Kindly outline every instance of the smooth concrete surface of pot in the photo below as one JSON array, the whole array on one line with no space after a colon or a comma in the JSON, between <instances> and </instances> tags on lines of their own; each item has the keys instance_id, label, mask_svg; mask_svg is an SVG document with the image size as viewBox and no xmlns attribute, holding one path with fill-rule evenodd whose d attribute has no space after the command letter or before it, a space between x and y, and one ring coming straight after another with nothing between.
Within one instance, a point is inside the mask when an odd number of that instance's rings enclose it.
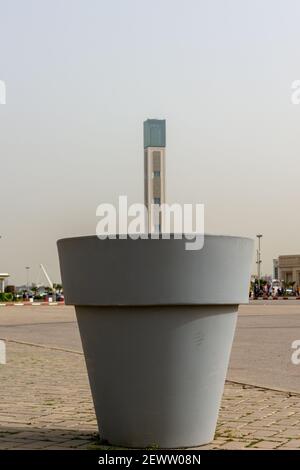
<instances>
[{"instance_id":1,"label":"smooth concrete surface of pot","mask_svg":"<svg viewBox=\"0 0 300 470\"><path fill-rule=\"evenodd\" d=\"M253 241L247 238L205 235L203 250L187 252L184 239L134 240L129 239L99 240L96 236L59 240L58 245L61 270L66 302L75 306L101 438L111 444L132 447L146 447L155 445L162 448L189 447L205 444L213 439L229 360L239 303L247 303L253 245Z\"/></svg>"}]
</instances>

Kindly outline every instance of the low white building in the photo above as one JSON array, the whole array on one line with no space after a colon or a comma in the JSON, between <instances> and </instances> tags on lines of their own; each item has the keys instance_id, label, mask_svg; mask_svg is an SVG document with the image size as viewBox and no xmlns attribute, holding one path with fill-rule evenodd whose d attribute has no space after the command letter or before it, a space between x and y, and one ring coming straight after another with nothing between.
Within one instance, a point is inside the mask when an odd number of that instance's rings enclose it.
<instances>
[{"instance_id":1,"label":"low white building","mask_svg":"<svg viewBox=\"0 0 300 470\"><path fill-rule=\"evenodd\" d=\"M283 255L278 257L278 279L286 283L290 283L294 282L296 287L300 288L300 255Z\"/></svg>"},{"instance_id":2,"label":"low white building","mask_svg":"<svg viewBox=\"0 0 300 470\"><path fill-rule=\"evenodd\" d=\"M7 273L0 273L0 293L3 293L5 290L5 282L6 280L9 276L9 274Z\"/></svg>"}]
</instances>

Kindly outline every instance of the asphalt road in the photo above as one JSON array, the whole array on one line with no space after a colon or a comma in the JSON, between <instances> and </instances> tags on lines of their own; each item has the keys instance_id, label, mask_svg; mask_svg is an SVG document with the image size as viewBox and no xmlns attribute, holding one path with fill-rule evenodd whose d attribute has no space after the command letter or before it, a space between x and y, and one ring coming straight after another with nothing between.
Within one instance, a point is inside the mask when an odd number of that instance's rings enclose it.
<instances>
[{"instance_id":1,"label":"asphalt road","mask_svg":"<svg viewBox=\"0 0 300 470\"><path fill-rule=\"evenodd\" d=\"M291 359L293 351L291 345L294 340L300 340L300 301L259 301L252 304L240 307L237 327L231 357L230 365L227 378L232 381L278 389L300 392L300 365L293 365ZM0 338L77 351L81 351L81 344L74 311L72 307L51 306L34 307L0 307ZM9 344L7 348L8 362L9 360Z\"/></svg>"},{"instance_id":2,"label":"asphalt road","mask_svg":"<svg viewBox=\"0 0 300 470\"><path fill-rule=\"evenodd\" d=\"M269 303L253 304L240 307L237 327L232 350L230 365L227 378L230 380L273 388L277 388L292 391L300 392L300 365L293 365L291 358L292 354L295 350L291 347L293 341L300 340L300 303L283 301L278 303L269 301Z\"/></svg>"}]
</instances>

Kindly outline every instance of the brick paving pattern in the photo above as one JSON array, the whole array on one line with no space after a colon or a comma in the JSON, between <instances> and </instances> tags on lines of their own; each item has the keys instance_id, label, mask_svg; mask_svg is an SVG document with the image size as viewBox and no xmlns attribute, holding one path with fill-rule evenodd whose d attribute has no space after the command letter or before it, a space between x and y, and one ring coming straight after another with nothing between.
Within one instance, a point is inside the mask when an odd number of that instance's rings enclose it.
<instances>
[{"instance_id":1,"label":"brick paving pattern","mask_svg":"<svg viewBox=\"0 0 300 470\"><path fill-rule=\"evenodd\" d=\"M84 361L83 354L11 342L7 342L7 365L0 365L1 398L0 405L0 449L109 449L97 441L97 426ZM227 383L225 389L214 442L198 449L300 449L300 395L263 389L249 386Z\"/></svg>"}]
</instances>

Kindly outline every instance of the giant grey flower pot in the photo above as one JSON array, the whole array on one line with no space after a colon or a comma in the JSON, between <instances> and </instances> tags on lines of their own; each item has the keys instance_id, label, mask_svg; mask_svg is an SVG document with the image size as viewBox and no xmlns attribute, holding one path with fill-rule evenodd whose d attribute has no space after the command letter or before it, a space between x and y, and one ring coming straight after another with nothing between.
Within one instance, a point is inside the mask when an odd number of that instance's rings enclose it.
<instances>
[{"instance_id":1,"label":"giant grey flower pot","mask_svg":"<svg viewBox=\"0 0 300 470\"><path fill-rule=\"evenodd\" d=\"M253 242L246 238L206 235L203 249L198 251L185 251L185 239L110 239L100 240L96 236L65 239L57 241L66 303L75 305L85 358L101 437L110 444L139 448L156 445L162 448L191 447L207 443L213 440L234 334L239 303L247 303Z\"/></svg>"}]
</instances>

